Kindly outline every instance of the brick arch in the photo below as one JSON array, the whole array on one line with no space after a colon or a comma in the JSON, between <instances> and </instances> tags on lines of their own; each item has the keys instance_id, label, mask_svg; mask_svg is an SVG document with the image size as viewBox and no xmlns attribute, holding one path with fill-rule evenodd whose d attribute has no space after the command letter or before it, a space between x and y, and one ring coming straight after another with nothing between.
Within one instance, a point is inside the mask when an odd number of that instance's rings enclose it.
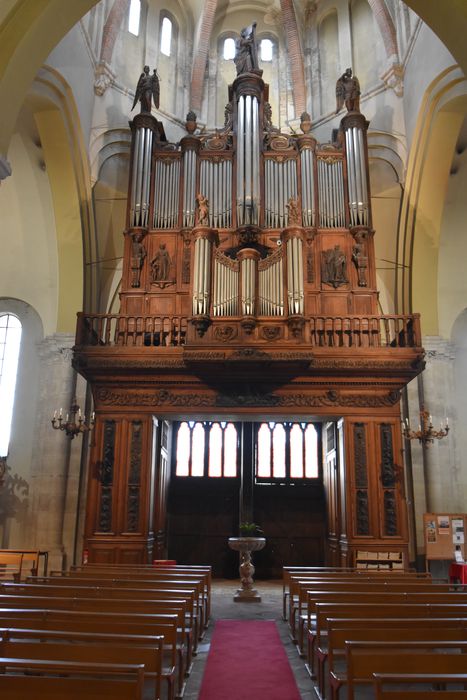
<instances>
[{"instance_id":1,"label":"brick arch","mask_svg":"<svg viewBox=\"0 0 467 700\"><path fill-rule=\"evenodd\" d=\"M397 38L396 29L394 23L384 0L367 0L368 4L373 12L376 22L380 31L388 58L394 57L398 56Z\"/></svg>"},{"instance_id":2,"label":"brick arch","mask_svg":"<svg viewBox=\"0 0 467 700\"><path fill-rule=\"evenodd\" d=\"M304 65L299 34L293 0L281 0L281 6L283 22L286 36L287 48L293 87L293 94L295 113L296 118L306 109L306 95Z\"/></svg>"},{"instance_id":3,"label":"brick arch","mask_svg":"<svg viewBox=\"0 0 467 700\"><path fill-rule=\"evenodd\" d=\"M203 14L200 23L201 29L196 54L194 55L191 86L191 108L197 112L201 111L203 93L204 77L210 42L217 6L217 0L206 0L204 3Z\"/></svg>"},{"instance_id":4,"label":"brick arch","mask_svg":"<svg viewBox=\"0 0 467 700\"><path fill-rule=\"evenodd\" d=\"M102 37L100 57L100 61L110 65L115 44L118 33L125 15L128 11L130 3L130 0L115 0L111 8L104 25Z\"/></svg>"}]
</instances>

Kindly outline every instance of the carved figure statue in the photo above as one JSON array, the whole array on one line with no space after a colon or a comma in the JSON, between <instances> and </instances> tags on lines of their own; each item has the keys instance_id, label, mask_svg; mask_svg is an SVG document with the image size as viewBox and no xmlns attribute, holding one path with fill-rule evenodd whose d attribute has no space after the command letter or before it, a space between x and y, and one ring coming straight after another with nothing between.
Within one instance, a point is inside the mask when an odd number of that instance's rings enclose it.
<instances>
[{"instance_id":1,"label":"carved figure statue","mask_svg":"<svg viewBox=\"0 0 467 700\"><path fill-rule=\"evenodd\" d=\"M152 280L155 282L168 280L171 262L170 256L166 248L166 244L160 242L159 249L151 262Z\"/></svg>"},{"instance_id":2,"label":"carved figure statue","mask_svg":"<svg viewBox=\"0 0 467 700\"><path fill-rule=\"evenodd\" d=\"M365 254L365 248L363 243L357 242L353 248L352 255L352 259L357 269L358 277L358 285L361 287L367 287L366 271L368 266L368 258Z\"/></svg>"},{"instance_id":3,"label":"carved figure statue","mask_svg":"<svg viewBox=\"0 0 467 700\"><path fill-rule=\"evenodd\" d=\"M197 193L196 200L198 208L198 225L208 225L209 221L209 203L207 198L203 194Z\"/></svg>"},{"instance_id":4,"label":"carved figure statue","mask_svg":"<svg viewBox=\"0 0 467 700\"><path fill-rule=\"evenodd\" d=\"M286 206L288 211L288 225L301 225L301 212L299 206L298 199L294 198L295 197L290 197Z\"/></svg>"},{"instance_id":5,"label":"carved figure statue","mask_svg":"<svg viewBox=\"0 0 467 700\"><path fill-rule=\"evenodd\" d=\"M131 262L130 264L132 277L131 280L131 286L136 288L140 286L140 277L143 264L147 254L145 247L142 242L142 233L135 233L132 238L131 251Z\"/></svg>"},{"instance_id":6,"label":"carved figure statue","mask_svg":"<svg viewBox=\"0 0 467 700\"><path fill-rule=\"evenodd\" d=\"M348 112L359 112L360 110L359 101L361 92L358 79L352 74L352 69L348 68L341 77L337 80L336 87L336 114L341 110L344 102Z\"/></svg>"},{"instance_id":7,"label":"carved figure statue","mask_svg":"<svg viewBox=\"0 0 467 700\"><path fill-rule=\"evenodd\" d=\"M157 73L157 69L154 69L152 75L149 74L150 68L146 64L138 81L136 88L134 101L131 110L133 110L139 100L141 107L140 113L150 113L152 99L157 110L159 108L160 86L159 77Z\"/></svg>"},{"instance_id":8,"label":"carved figure statue","mask_svg":"<svg viewBox=\"0 0 467 700\"><path fill-rule=\"evenodd\" d=\"M253 22L250 26L241 30L240 38L236 40L236 51L234 59L238 76L239 75L245 73L259 70L256 36L256 22Z\"/></svg>"},{"instance_id":9,"label":"carved figure statue","mask_svg":"<svg viewBox=\"0 0 467 700\"><path fill-rule=\"evenodd\" d=\"M335 288L348 282L346 274L347 268L347 264L346 255L339 245L335 245L333 249L329 249L322 252L322 280L324 283L331 284Z\"/></svg>"}]
</instances>

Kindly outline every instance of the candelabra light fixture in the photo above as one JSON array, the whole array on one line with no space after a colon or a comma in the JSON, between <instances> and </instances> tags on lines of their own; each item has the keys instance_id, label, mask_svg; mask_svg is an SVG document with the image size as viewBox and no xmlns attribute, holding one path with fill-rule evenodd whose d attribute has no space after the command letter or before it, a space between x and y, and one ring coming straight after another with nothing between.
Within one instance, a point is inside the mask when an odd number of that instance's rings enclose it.
<instances>
[{"instance_id":1,"label":"candelabra light fixture","mask_svg":"<svg viewBox=\"0 0 467 700\"><path fill-rule=\"evenodd\" d=\"M91 415L89 423L86 422L86 416L81 414L81 409L74 398L72 402L69 410L64 419L62 407L59 411L54 411L54 415L51 421L53 429L65 431L66 436L72 439L77 435L87 432L93 429L95 421L95 415L94 411Z\"/></svg>"},{"instance_id":2,"label":"candelabra light fixture","mask_svg":"<svg viewBox=\"0 0 467 700\"><path fill-rule=\"evenodd\" d=\"M429 446L434 443L435 440L439 440L447 436L449 432L448 418L445 419L445 426L441 422L439 430L435 430L432 421L432 415L422 407L420 413L420 422L418 426L418 430L411 430L409 423L408 418L405 419L405 424L403 424L403 436L408 440L418 439L419 443L425 446Z\"/></svg>"}]
</instances>

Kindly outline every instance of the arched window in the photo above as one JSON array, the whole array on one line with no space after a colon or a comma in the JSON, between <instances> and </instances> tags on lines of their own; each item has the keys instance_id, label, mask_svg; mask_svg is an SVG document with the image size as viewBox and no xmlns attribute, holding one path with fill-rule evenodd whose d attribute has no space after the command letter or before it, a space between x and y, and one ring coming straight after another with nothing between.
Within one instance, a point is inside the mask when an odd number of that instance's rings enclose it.
<instances>
[{"instance_id":1,"label":"arched window","mask_svg":"<svg viewBox=\"0 0 467 700\"><path fill-rule=\"evenodd\" d=\"M140 21L141 7L141 0L131 0L130 4L128 20L128 31L137 37L139 34Z\"/></svg>"},{"instance_id":2,"label":"arched window","mask_svg":"<svg viewBox=\"0 0 467 700\"><path fill-rule=\"evenodd\" d=\"M230 60L234 58L236 50L235 44L235 40L231 37L229 37L224 40L223 49L223 58L226 60Z\"/></svg>"},{"instance_id":3,"label":"arched window","mask_svg":"<svg viewBox=\"0 0 467 700\"><path fill-rule=\"evenodd\" d=\"M189 476L194 477L236 477L238 472L238 434L236 426L232 423L226 422L206 422L185 421L180 424L176 433L176 454L175 475L179 477Z\"/></svg>"},{"instance_id":4,"label":"arched window","mask_svg":"<svg viewBox=\"0 0 467 700\"><path fill-rule=\"evenodd\" d=\"M160 44L160 50L164 55L169 56L171 55L172 27L172 22L168 17L164 17L162 23L161 27Z\"/></svg>"},{"instance_id":5,"label":"arched window","mask_svg":"<svg viewBox=\"0 0 467 700\"><path fill-rule=\"evenodd\" d=\"M260 55L261 61L265 61L268 62L272 61L273 57L273 42L269 39L262 39L260 43Z\"/></svg>"},{"instance_id":6,"label":"arched window","mask_svg":"<svg viewBox=\"0 0 467 700\"><path fill-rule=\"evenodd\" d=\"M259 424L257 431L257 446L256 477L257 481L290 481L319 478L318 433L313 423L279 423L271 422Z\"/></svg>"},{"instance_id":7,"label":"arched window","mask_svg":"<svg viewBox=\"0 0 467 700\"><path fill-rule=\"evenodd\" d=\"M11 314L2 314L0 317L0 403L1 409L0 432L0 456L5 456L8 454L16 381L22 328L21 323L17 317Z\"/></svg>"}]
</instances>

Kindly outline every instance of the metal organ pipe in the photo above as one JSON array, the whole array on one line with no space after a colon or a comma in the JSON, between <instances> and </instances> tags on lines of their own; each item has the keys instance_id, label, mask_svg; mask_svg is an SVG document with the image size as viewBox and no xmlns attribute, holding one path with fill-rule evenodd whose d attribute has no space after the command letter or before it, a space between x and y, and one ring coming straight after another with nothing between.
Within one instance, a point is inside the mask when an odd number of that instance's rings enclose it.
<instances>
[{"instance_id":1,"label":"metal organ pipe","mask_svg":"<svg viewBox=\"0 0 467 700\"><path fill-rule=\"evenodd\" d=\"M185 151L183 159L184 177L183 202L183 227L193 227L194 223L195 205L196 166L196 154L194 150L190 149Z\"/></svg>"},{"instance_id":2,"label":"metal organ pipe","mask_svg":"<svg viewBox=\"0 0 467 700\"><path fill-rule=\"evenodd\" d=\"M260 188L259 155L260 144L259 133L259 119L258 100L255 96L247 95L241 95L238 100L237 117L238 127L237 140L237 225L252 224L258 224L259 218L259 198Z\"/></svg>"},{"instance_id":3,"label":"metal organ pipe","mask_svg":"<svg viewBox=\"0 0 467 700\"><path fill-rule=\"evenodd\" d=\"M130 226L136 226L136 197L137 175L138 170L137 165L138 161L140 144L141 134L141 129L137 128L135 131L135 140L133 154L132 186L131 191L130 221Z\"/></svg>"},{"instance_id":4,"label":"metal organ pipe","mask_svg":"<svg viewBox=\"0 0 467 700\"><path fill-rule=\"evenodd\" d=\"M303 268L303 243L300 238L293 236L287 240L287 269L288 293L289 313L293 315L303 314L304 310L304 291Z\"/></svg>"},{"instance_id":5,"label":"metal organ pipe","mask_svg":"<svg viewBox=\"0 0 467 700\"><path fill-rule=\"evenodd\" d=\"M363 225L368 225L368 187L366 169L365 151L364 146L363 133L361 129L358 129L358 147L359 153L360 171L362 195L362 209Z\"/></svg>"}]
</instances>

